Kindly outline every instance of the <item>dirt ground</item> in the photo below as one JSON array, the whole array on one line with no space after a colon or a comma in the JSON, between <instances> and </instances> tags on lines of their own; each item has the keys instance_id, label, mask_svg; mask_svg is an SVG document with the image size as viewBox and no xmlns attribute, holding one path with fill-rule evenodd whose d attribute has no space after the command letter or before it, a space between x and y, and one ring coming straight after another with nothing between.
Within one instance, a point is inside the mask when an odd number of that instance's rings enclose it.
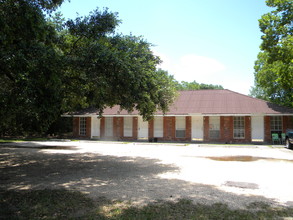
<instances>
[{"instance_id":1,"label":"dirt ground","mask_svg":"<svg viewBox=\"0 0 293 220\"><path fill-rule=\"evenodd\" d=\"M0 145L0 188L7 190L21 190L50 188L54 189L63 188L80 191L86 193L92 198L103 197L115 200L130 201L135 204L140 205L159 200L175 200L183 198L191 199L196 203L212 204L219 202L228 204L232 208L244 208L253 202L265 202L271 205L293 206L293 177L292 173L293 167L293 151L280 146L272 147L260 145L254 146L179 144L139 143L77 141L49 141L41 142L4 143Z\"/></svg>"}]
</instances>

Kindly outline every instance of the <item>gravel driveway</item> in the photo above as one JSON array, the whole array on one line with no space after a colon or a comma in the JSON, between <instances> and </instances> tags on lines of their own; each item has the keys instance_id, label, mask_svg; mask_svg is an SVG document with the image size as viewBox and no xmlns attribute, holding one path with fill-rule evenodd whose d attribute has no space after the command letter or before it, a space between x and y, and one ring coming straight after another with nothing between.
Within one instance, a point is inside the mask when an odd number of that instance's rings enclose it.
<instances>
[{"instance_id":1,"label":"gravel driveway","mask_svg":"<svg viewBox=\"0 0 293 220\"><path fill-rule=\"evenodd\" d=\"M227 146L223 145L171 144L126 143L82 141L78 142L62 141L49 141L47 142L31 142L4 144L0 144L0 185L2 189L16 190L54 188L65 188L85 192L92 198L103 197L118 200L127 200L139 205L158 200L176 200L182 198L187 198L199 203L210 204L218 202L226 203L232 208L243 208L253 202L264 202L275 205L293 206L293 151L282 147L254 146Z\"/></svg>"}]
</instances>

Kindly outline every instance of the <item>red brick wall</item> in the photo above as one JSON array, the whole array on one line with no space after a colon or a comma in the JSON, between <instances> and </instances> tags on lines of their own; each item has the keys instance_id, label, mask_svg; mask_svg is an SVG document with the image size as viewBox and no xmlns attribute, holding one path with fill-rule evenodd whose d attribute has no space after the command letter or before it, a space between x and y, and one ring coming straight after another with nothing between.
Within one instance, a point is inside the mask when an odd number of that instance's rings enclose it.
<instances>
[{"instance_id":1,"label":"red brick wall","mask_svg":"<svg viewBox=\"0 0 293 220\"><path fill-rule=\"evenodd\" d=\"M212 141L217 141L225 143L246 143L251 142L251 118L250 116L246 116L244 117L245 123L245 138L243 139L234 139L233 131L234 127L234 117L232 116L221 116L220 119L220 136L219 140L210 140L209 135L209 116L204 116L204 140L205 142Z\"/></svg>"},{"instance_id":2,"label":"red brick wall","mask_svg":"<svg viewBox=\"0 0 293 220\"><path fill-rule=\"evenodd\" d=\"M115 139L120 140L137 140L138 136L138 117L132 117L133 121L132 119L132 136L130 137L125 137L124 134L124 117L113 117L113 135Z\"/></svg>"},{"instance_id":3,"label":"red brick wall","mask_svg":"<svg viewBox=\"0 0 293 220\"><path fill-rule=\"evenodd\" d=\"M152 140L154 137L154 119L151 119L148 124L148 128L149 140Z\"/></svg>"},{"instance_id":4,"label":"red brick wall","mask_svg":"<svg viewBox=\"0 0 293 220\"><path fill-rule=\"evenodd\" d=\"M86 135L84 136L80 136L80 117L74 117L73 120L73 136L77 138L91 138L91 117L86 117Z\"/></svg>"},{"instance_id":5,"label":"red brick wall","mask_svg":"<svg viewBox=\"0 0 293 220\"><path fill-rule=\"evenodd\" d=\"M100 121L100 134L101 138L104 138L105 136L105 119L103 116Z\"/></svg>"},{"instance_id":6,"label":"red brick wall","mask_svg":"<svg viewBox=\"0 0 293 220\"><path fill-rule=\"evenodd\" d=\"M113 137L118 140L122 139L124 135L124 118L122 117L113 117Z\"/></svg>"},{"instance_id":7,"label":"red brick wall","mask_svg":"<svg viewBox=\"0 0 293 220\"><path fill-rule=\"evenodd\" d=\"M220 141L227 143L230 143L233 139L233 116L223 116L221 117L220 118Z\"/></svg>"},{"instance_id":8,"label":"red brick wall","mask_svg":"<svg viewBox=\"0 0 293 220\"><path fill-rule=\"evenodd\" d=\"M73 135L74 137L78 137L79 135L79 117L74 117L73 120Z\"/></svg>"},{"instance_id":9,"label":"red brick wall","mask_svg":"<svg viewBox=\"0 0 293 220\"><path fill-rule=\"evenodd\" d=\"M234 136L234 117L232 116L221 116L220 119L220 140L221 142L230 143L247 143L251 142L251 117L249 116L244 116L244 118L245 134L244 139L235 139Z\"/></svg>"},{"instance_id":10,"label":"red brick wall","mask_svg":"<svg viewBox=\"0 0 293 220\"><path fill-rule=\"evenodd\" d=\"M163 128L164 130L163 134L163 138L166 142L167 141L175 140L175 117L171 117L167 116L163 118Z\"/></svg>"},{"instance_id":11,"label":"red brick wall","mask_svg":"<svg viewBox=\"0 0 293 220\"><path fill-rule=\"evenodd\" d=\"M185 137L183 138L176 138L176 117L174 116L165 116L163 119L163 130L164 128L163 134L163 138L159 138L159 140L168 141L191 141L191 131L192 133L191 124L191 116L186 116L185 118L185 122L186 126L185 129Z\"/></svg>"},{"instance_id":12,"label":"red brick wall","mask_svg":"<svg viewBox=\"0 0 293 220\"><path fill-rule=\"evenodd\" d=\"M245 142L247 143L251 142L251 117L249 116L245 116Z\"/></svg>"},{"instance_id":13,"label":"red brick wall","mask_svg":"<svg viewBox=\"0 0 293 220\"><path fill-rule=\"evenodd\" d=\"M219 141L227 143L233 142L239 143L244 142L248 143L251 142L251 116L245 116L245 139L233 139L233 116L221 116L220 119L220 137ZM186 116L186 138L176 138L176 117L172 116L165 116L163 119L163 138L159 138L159 140L166 141L191 141L192 125L191 116ZM124 117L113 117L113 126L114 130L113 132L114 136L118 139L137 140L138 136L138 117L133 117L133 133L132 137L124 137ZM265 142L271 143L270 116L264 116L264 122ZM293 116L283 116L283 132L290 128L293 129ZM209 136L209 116L204 116L203 126L204 128L204 141L210 141ZM81 137L79 134L79 125L80 117L73 117L73 133L74 137ZM91 117L86 117L86 136L82 136L90 139L91 135ZM106 118L102 117L100 123L100 133L102 139L105 135L105 119ZM154 137L154 120L150 120L148 130L149 128L149 137L150 139Z\"/></svg>"},{"instance_id":14,"label":"red brick wall","mask_svg":"<svg viewBox=\"0 0 293 220\"><path fill-rule=\"evenodd\" d=\"M283 132L285 133L287 129L293 129L293 117L291 116L283 116Z\"/></svg>"},{"instance_id":15,"label":"red brick wall","mask_svg":"<svg viewBox=\"0 0 293 220\"><path fill-rule=\"evenodd\" d=\"M137 140L138 134L138 117L132 117L132 136L130 137L124 137L124 118L122 118L121 123L122 121L121 126L121 130L122 128L121 133L122 135L120 136L120 140Z\"/></svg>"},{"instance_id":16,"label":"red brick wall","mask_svg":"<svg viewBox=\"0 0 293 220\"><path fill-rule=\"evenodd\" d=\"M131 137L135 140L137 140L138 136L138 117L133 117L133 137Z\"/></svg>"}]
</instances>

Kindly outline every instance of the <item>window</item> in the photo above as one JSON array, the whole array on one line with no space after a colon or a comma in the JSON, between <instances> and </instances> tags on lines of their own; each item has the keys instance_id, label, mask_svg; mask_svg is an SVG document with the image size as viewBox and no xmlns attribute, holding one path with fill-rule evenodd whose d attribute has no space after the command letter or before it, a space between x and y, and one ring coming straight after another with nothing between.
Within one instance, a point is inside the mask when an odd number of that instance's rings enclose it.
<instances>
[{"instance_id":1,"label":"window","mask_svg":"<svg viewBox=\"0 0 293 220\"><path fill-rule=\"evenodd\" d=\"M238 117L234 117L234 122L233 135L235 139L241 139L245 138L245 126L244 117L242 116L236 116Z\"/></svg>"},{"instance_id":2,"label":"window","mask_svg":"<svg viewBox=\"0 0 293 220\"><path fill-rule=\"evenodd\" d=\"M163 137L163 117L154 117L154 137Z\"/></svg>"},{"instance_id":3,"label":"window","mask_svg":"<svg viewBox=\"0 0 293 220\"><path fill-rule=\"evenodd\" d=\"M85 136L86 134L86 118L85 117L81 117L80 120L79 126L80 130L79 128L79 133L81 136Z\"/></svg>"},{"instance_id":4,"label":"window","mask_svg":"<svg viewBox=\"0 0 293 220\"><path fill-rule=\"evenodd\" d=\"M111 117L106 117L105 120L105 136L108 137L113 137L113 118Z\"/></svg>"},{"instance_id":5,"label":"window","mask_svg":"<svg viewBox=\"0 0 293 220\"><path fill-rule=\"evenodd\" d=\"M220 137L220 117L218 116L213 116L209 117L209 135L210 139L219 139Z\"/></svg>"},{"instance_id":6,"label":"window","mask_svg":"<svg viewBox=\"0 0 293 220\"><path fill-rule=\"evenodd\" d=\"M133 127L132 129L133 125L133 118L131 117L124 117L124 137L132 137L132 133Z\"/></svg>"},{"instance_id":7,"label":"window","mask_svg":"<svg viewBox=\"0 0 293 220\"><path fill-rule=\"evenodd\" d=\"M175 121L176 127L176 138L185 138L186 122L186 121L185 117L176 117L176 123Z\"/></svg>"},{"instance_id":8,"label":"window","mask_svg":"<svg viewBox=\"0 0 293 220\"><path fill-rule=\"evenodd\" d=\"M271 127L271 131L273 132L277 132L281 133L282 131L282 117L280 116L272 116L270 121Z\"/></svg>"}]
</instances>

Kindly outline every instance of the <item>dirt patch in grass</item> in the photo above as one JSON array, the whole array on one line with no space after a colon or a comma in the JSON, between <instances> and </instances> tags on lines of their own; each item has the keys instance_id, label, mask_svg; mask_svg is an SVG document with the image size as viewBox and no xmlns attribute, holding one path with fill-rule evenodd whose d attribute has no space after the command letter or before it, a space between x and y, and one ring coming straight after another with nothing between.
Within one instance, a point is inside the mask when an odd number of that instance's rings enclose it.
<instances>
[{"instance_id":1,"label":"dirt patch in grass","mask_svg":"<svg viewBox=\"0 0 293 220\"><path fill-rule=\"evenodd\" d=\"M55 190L45 189L43 190L36 190L14 191L0 190L0 219L106 219L112 220L119 219L246 219L276 219L293 216L293 208L277 207L273 207L265 203L252 203L245 209L230 209L226 204L217 203L210 205L205 205L199 203L195 204L191 201L186 199L182 199L176 202L159 201L143 206L134 206L131 202L119 201L111 201L104 198L91 199L84 194L76 191L71 191L63 189Z\"/></svg>"}]
</instances>

